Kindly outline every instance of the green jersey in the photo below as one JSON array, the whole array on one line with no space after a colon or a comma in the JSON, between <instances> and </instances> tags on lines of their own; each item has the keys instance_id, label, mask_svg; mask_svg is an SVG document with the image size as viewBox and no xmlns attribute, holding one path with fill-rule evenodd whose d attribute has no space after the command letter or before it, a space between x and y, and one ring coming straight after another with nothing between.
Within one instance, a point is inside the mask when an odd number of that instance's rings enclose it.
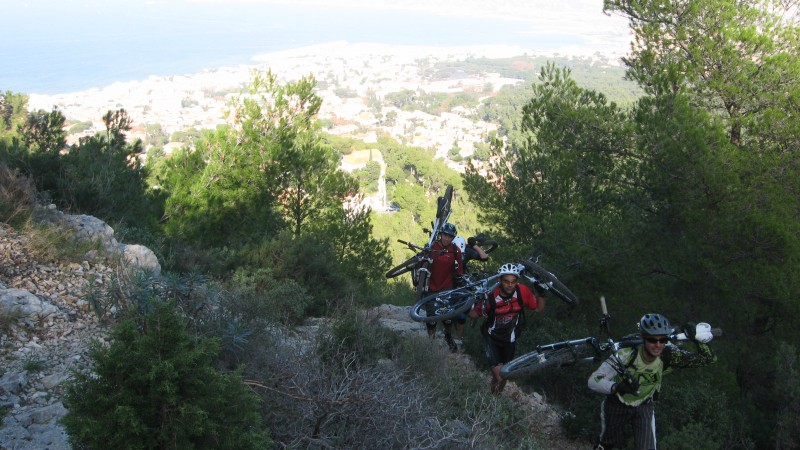
<instances>
[{"instance_id":1,"label":"green jersey","mask_svg":"<svg viewBox=\"0 0 800 450\"><path fill-rule=\"evenodd\" d=\"M634 394L616 394L621 402L630 406L637 406L651 398L661 389L662 377L676 368L700 367L716 362L716 357L708 345L697 343L697 352L690 352L672 344L666 345L661 355L651 362L647 363L644 359L644 347L640 345L630 348L621 349L617 354L628 372L639 382L639 392ZM620 382L621 378L614 369L607 359L600 366L590 377L588 384L590 389L605 394L610 394L614 384Z\"/></svg>"}]
</instances>

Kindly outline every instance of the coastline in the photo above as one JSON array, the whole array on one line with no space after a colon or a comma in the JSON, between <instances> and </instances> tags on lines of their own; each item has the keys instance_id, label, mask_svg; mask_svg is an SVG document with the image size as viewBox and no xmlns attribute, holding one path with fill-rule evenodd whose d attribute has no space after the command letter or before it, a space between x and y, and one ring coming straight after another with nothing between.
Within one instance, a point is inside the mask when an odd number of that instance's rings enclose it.
<instances>
[{"instance_id":1,"label":"coastline","mask_svg":"<svg viewBox=\"0 0 800 450\"><path fill-rule=\"evenodd\" d=\"M145 78L114 82L104 86L97 86L82 90L53 94L30 93L30 104L32 108L50 109L48 102L60 102L76 98L107 94L112 95L127 88L135 90L141 86L167 81L179 82L186 79L195 79L205 86L216 84L223 88L234 83L242 83L240 76L244 73L249 75L250 71L271 68L275 71L294 66L302 62L314 66L314 61L347 58L361 59L379 56L386 56L416 60L428 57L457 60L473 57L498 58L505 58L518 56L598 57L619 63L624 52L614 49L588 49L582 46L573 45L545 51L510 45L426 46L371 43L367 42L353 43L343 40L339 40L271 52L254 54L250 59L253 63L206 68L198 72L158 76L153 74Z\"/></svg>"},{"instance_id":2,"label":"coastline","mask_svg":"<svg viewBox=\"0 0 800 450\"><path fill-rule=\"evenodd\" d=\"M256 55L252 63L206 70L191 74L148 77L75 92L53 95L30 94L29 110L60 110L70 123L92 123L82 136L91 135L105 128L101 118L107 112L124 108L134 124L128 139L144 139L147 125L159 124L167 136L189 129L213 129L223 123L229 101L246 87L254 71L272 70L282 84L312 74L318 83L317 93L324 101L318 117L338 124L327 131L370 141L378 133L385 133L416 146L433 149L443 158L456 142L470 155L474 143L483 141L494 125L472 119L469 111L451 111L435 116L417 111L410 113L387 105L376 111L367 106L370 97L383 98L388 94L405 90L446 93L485 89L489 84L495 92L505 85L518 83L523 80L504 78L496 73L433 81L423 76L421 66L440 62L479 58L570 56L594 59L613 66L618 60L596 52L592 55L536 51L515 46L497 45L465 46L421 46L333 41L325 43ZM397 114L397 123L391 127L384 125L384 116L391 111ZM171 143L164 146L167 153L183 143ZM74 143L81 135L70 135L67 142Z\"/></svg>"}]
</instances>

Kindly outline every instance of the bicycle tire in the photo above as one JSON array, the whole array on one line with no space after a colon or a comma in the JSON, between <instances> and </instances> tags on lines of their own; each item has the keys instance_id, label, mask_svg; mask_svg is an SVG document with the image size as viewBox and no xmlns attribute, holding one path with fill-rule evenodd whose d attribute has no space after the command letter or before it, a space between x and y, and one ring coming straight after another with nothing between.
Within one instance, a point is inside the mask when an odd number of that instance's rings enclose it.
<instances>
[{"instance_id":1,"label":"bicycle tire","mask_svg":"<svg viewBox=\"0 0 800 450\"><path fill-rule=\"evenodd\" d=\"M485 253L489 254L494 251L498 247L498 243L496 241L492 240L485 240L478 243Z\"/></svg>"},{"instance_id":2,"label":"bicycle tire","mask_svg":"<svg viewBox=\"0 0 800 450\"><path fill-rule=\"evenodd\" d=\"M417 279L413 281L413 272L412 275L412 281L414 282L414 286L416 294L416 298L418 301L424 297L427 290L428 280L430 275L429 270L430 263L424 260L416 271Z\"/></svg>"},{"instance_id":3,"label":"bicycle tire","mask_svg":"<svg viewBox=\"0 0 800 450\"><path fill-rule=\"evenodd\" d=\"M399 265L389 270L386 274L386 278L393 278L403 274L412 270L418 261L418 257L419 256L415 255Z\"/></svg>"},{"instance_id":4,"label":"bicycle tire","mask_svg":"<svg viewBox=\"0 0 800 450\"><path fill-rule=\"evenodd\" d=\"M453 189L452 185L448 185L443 196L439 197L437 202L437 206L436 219L448 218L451 208ZM441 222L439 225L443 225Z\"/></svg>"},{"instance_id":5,"label":"bicycle tire","mask_svg":"<svg viewBox=\"0 0 800 450\"><path fill-rule=\"evenodd\" d=\"M585 350L590 350L583 344L578 346L545 351L541 352L532 352L515 359L502 366L500 373L503 378L512 379L528 375L532 375L551 368L558 368L574 364L579 361L584 360L590 360L594 358L585 355L581 356Z\"/></svg>"},{"instance_id":6,"label":"bicycle tire","mask_svg":"<svg viewBox=\"0 0 800 450\"><path fill-rule=\"evenodd\" d=\"M470 308L475 300L475 296L473 292L462 289L454 290L432 294L421 299L413 306L410 312L410 317L417 322L428 322L428 323L451 319L456 317ZM434 313L433 315L428 315L428 305L433 302L432 306Z\"/></svg>"},{"instance_id":7,"label":"bicycle tire","mask_svg":"<svg viewBox=\"0 0 800 450\"><path fill-rule=\"evenodd\" d=\"M531 260L526 260L522 262L527 271L531 272L537 278L544 281L548 286L548 290L553 293L571 306L577 306L579 303L579 298L568 288L553 274Z\"/></svg>"}]
</instances>

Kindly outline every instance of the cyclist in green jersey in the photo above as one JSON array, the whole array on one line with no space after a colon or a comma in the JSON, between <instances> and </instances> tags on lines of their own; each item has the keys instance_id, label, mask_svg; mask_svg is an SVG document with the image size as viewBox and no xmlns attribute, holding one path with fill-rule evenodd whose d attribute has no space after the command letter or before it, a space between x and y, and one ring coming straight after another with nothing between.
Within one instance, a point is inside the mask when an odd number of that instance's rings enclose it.
<instances>
[{"instance_id":1,"label":"cyclist in green jersey","mask_svg":"<svg viewBox=\"0 0 800 450\"><path fill-rule=\"evenodd\" d=\"M592 390L606 395L601 406L601 430L598 444L593 448L605 450L624 447L626 429L630 423L633 429L636 450L656 450L654 403L662 384L662 376L677 368L685 368L705 366L717 360L707 343L713 338L710 325L706 323L695 324L687 323L683 333L696 344L696 352L690 352L668 343L669 337L675 330L662 314L646 314L640 319L639 328L643 341L641 345L620 350L618 356L630 376L622 377L607 359L588 379L588 387Z\"/></svg>"}]
</instances>

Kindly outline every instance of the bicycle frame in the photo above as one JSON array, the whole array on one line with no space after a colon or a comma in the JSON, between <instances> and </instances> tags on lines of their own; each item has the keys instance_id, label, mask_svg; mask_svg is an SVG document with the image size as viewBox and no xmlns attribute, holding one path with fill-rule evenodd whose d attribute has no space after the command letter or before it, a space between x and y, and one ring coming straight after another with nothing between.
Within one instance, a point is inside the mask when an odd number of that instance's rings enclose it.
<instances>
[{"instance_id":1,"label":"bicycle frame","mask_svg":"<svg viewBox=\"0 0 800 450\"><path fill-rule=\"evenodd\" d=\"M608 337L602 341L595 337L585 337L585 338L540 345L533 351L516 358L501 368L501 375L505 378L513 378L538 372L549 367L561 367L583 362L598 362L608 358L619 374L624 377L627 373L618 355L620 349L642 345L643 341L639 334L628 334L618 341L613 340L610 336L609 329L610 316L605 305L605 299L601 296L601 303L603 314L600 320L601 333ZM673 333L668 336L670 341L680 341L689 339L684 333ZM722 334L721 330L712 328L712 335L717 336Z\"/></svg>"},{"instance_id":2,"label":"bicycle frame","mask_svg":"<svg viewBox=\"0 0 800 450\"><path fill-rule=\"evenodd\" d=\"M421 298L427 291L430 278L430 273L429 268L434 259L431 256L431 249L438 236L443 225L448 221L451 214L451 206L453 190L452 186L448 185L443 196L437 197L437 208L435 220L433 221L431 230L423 229L430 234L428 241L425 245L421 247L405 241L397 240L406 245L412 250L418 251L417 254L400 265L390 270L386 275L387 278L392 278L406 272L410 271L413 285L417 294L417 298Z\"/></svg>"},{"instance_id":3,"label":"bicycle frame","mask_svg":"<svg viewBox=\"0 0 800 450\"><path fill-rule=\"evenodd\" d=\"M458 288L433 294L419 300L411 309L410 316L413 320L420 322L435 322L453 318L469 310L476 301L495 289L498 284L496 280L500 277L498 273L466 284Z\"/></svg>"}]
</instances>

